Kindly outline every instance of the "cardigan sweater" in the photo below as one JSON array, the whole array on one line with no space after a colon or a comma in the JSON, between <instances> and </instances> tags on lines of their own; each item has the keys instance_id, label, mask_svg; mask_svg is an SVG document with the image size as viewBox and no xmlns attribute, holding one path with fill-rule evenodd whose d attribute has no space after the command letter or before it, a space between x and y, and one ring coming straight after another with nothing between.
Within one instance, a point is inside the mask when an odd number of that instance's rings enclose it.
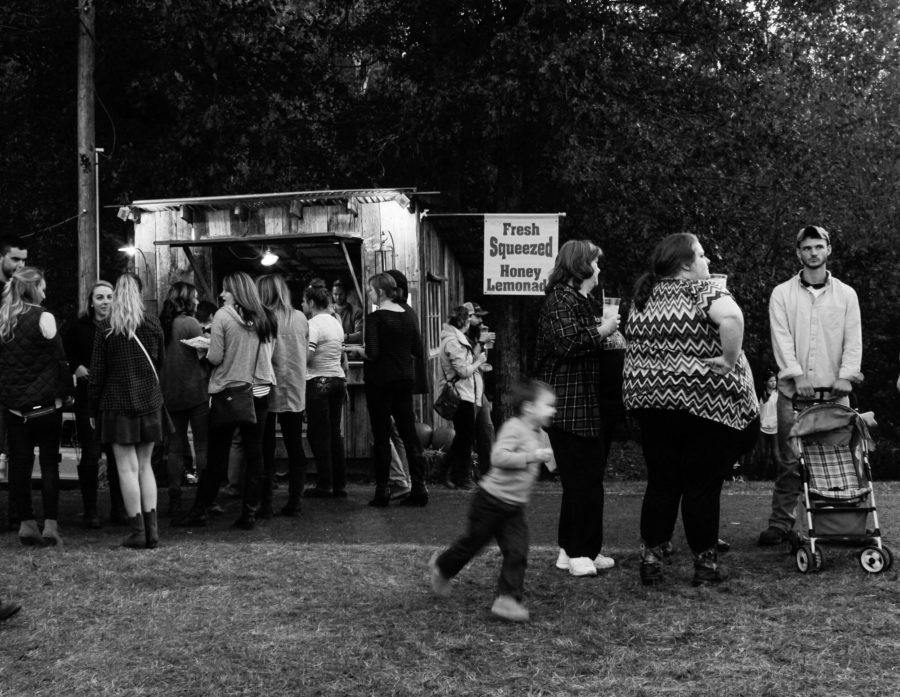
<instances>
[{"instance_id":1,"label":"cardigan sweater","mask_svg":"<svg viewBox=\"0 0 900 697\"><path fill-rule=\"evenodd\" d=\"M269 402L269 413L300 412L305 411L305 397L309 332L309 325L306 316L298 310L292 310L289 322L279 322L278 333L273 350L272 361L277 383L272 392Z\"/></svg>"},{"instance_id":2,"label":"cardigan sweater","mask_svg":"<svg viewBox=\"0 0 900 697\"><path fill-rule=\"evenodd\" d=\"M185 411L202 404L208 401L208 371L199 357L196 349L180 342L184 339L191 339L203 335L202 327L196 319L189 315L179 315L173 319L170 339L166 349L166 363L160 376L166 408L173 412Z\"/></svg>"},{"instance_id":3,"label":"cardigan sweater","mask_svg":"<svg viewBox=\"0 0 900 697\"><path fill-rule=\"evenodd\" d=\"M272 364L272 357L274 341L260 342L255 327L244 322L236 310L230 306L225 306L217 311L213 319L210 334L210 345L206 359L214 366L210 379L208 390L211 395L217 393L236 383L249 383L255 385L276 385L276 379Z\"/></svg>"},{"instance_id":4,"label":"cardigan sweater","mask_svg":"<svg viewBox=\"0 0 900 697\"><path fill-rule=\"evenodd\" d=\"M157 376L162 369L164 361L163 332L156 316L146 314L135 333L149 355L152 365L134 338L112 333L109 319L103 320L98 327L93 347L89 380L90 401L93 412L104 411L119 412L131 417L150 414L162 408L163 400L161 388Z\"/></svg>"},{"instance_id":5,"label":"cardigan sweater","mask_svg":"<svg viewBox=\"0 0 900 697\"><path fill-rule=\"evenodd\" d=\"M7 408L22 411L38 406L49 406L66 394L64 381L68 373L61 339L58 331L52 339L46 338L40 328L40 317L46 311L37 306L29 305L18 318L12 340L8 342L0 342L0 403Z\"/></svg>"},{"instance_id":6,"label":"cardigan sweater","mask_svg":"<svg viewBox=\"0 0 900 697\"><path fill-rule=\"evenodd\" d=\"M442 328L439 352L439 359L441 370L441 389L445 383L455 381L456 388L461 400L473 403L480 408L483 398L483 380L481 371L475 365L475 357L473 348L464 333L449 323L445 323Z\"/></svg>"},{"instance_id":7,"label":"cardigan sweater","mask_svg":"<svg viewBox=\"0 0 900 697\"><path fill-rule=\"evenodd\" d=\"M380 309L369 314L366 319L365 344L364 381L368 386L383 385L393 382L407 381L414 383L416 375L415 362L422 357L422 343L418 328L412 314L404 309L402 312Z\"/></svg>"}]
</instances>

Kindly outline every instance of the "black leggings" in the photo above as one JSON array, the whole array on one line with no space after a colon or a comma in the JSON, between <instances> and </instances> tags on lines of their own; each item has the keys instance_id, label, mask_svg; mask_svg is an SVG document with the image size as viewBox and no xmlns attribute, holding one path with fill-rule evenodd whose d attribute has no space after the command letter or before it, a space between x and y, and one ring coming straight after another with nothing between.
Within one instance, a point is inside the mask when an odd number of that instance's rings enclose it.
<instances>
[{"instance_id":1,"label":"black leggings","mask_svg":"<svg viewBox=\"0 0 900 697\"><path fill-rule=\"evenodd\" d=\"M424 460L423 449L415 429L415 417L413 407L413 381L391 381L377 386L369 384L365 386L366 399L374 441L375 478L376 486L387 487L389 482L391 455L390 446L390 436L392 428L392 416L405 448L410 470L410 477L413 490L418 493L424 490Z\"/></svg>"},{"instance_id":2,"label":"black leggings","mask_svg":"<svg viewBox=\"0 0 900 697\"><path fill-rule=\"evenodd\" d=\"M25 422L23 418L6 410L5 417L7 427L9 447L9 473L10 491L20 520L30 520L34 519L31 497L31 479L35 446L39 446L39 456L43 510L44 519L57 520L58 516L60 445L62 413L58 411Z\"/></svg>"},{"instance_id":3,"label":"black leggings","mask_svg":"<svg viewBox=\"0 0 900 697\"><path fill-rule=\"evenodd\" d=\"M263 437L263 480L261 492L263 503L271 503L275 469L276 419L280 426L283 442L288 455L289 497L301 497L305 483L305 476L307 464L302 442L303 412L268 412Z\"/></svg>"},{"instance_id":4,"label":"black leggings","mask_svg":"<svg viewBox=\"0 0 900 697\"><path fill-rule=\"evenodd\" d=\"M647 546L654 547L671 539L680 507L687 542L693 552L700 553L714 547L718 538L721 488L725 477L740 454L740 432L716 422L698 417L687 412L655 409L635 410L641 429L642 445L648 472L647 485L643 501L640 526L641 537Z\"/></svg>"}]
</instances>

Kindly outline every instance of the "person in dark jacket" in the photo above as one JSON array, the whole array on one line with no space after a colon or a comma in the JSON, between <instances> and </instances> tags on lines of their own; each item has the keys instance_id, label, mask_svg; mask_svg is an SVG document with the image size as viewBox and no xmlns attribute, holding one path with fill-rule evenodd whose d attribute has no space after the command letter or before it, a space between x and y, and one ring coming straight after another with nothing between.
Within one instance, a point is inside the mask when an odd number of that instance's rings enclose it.
<instances>
[{"instance_id":1,"label":"person in dark jacket","mask_svg":"<svg viewBox=\"0 0 900 697\"><path fill-rule=\"evenodd\" d=\"M151 463L151 457L155 443L162 441L166 432L171 432L170 422L164 409L162 392L158 377L163 365L164 354L162 329L156 317L145 313L141 297L140 282L136 276L127 273L120 276L116 283L109 317L100 324L92 353L89 381L92 408L99 416L96 425L99 429L101 442L111 444L114 451L126 512L132 532L121 544L130 548L155 548L159 542L157 519L157 486Z\"/></svg>"},{"instance_id":2,"label":"person in dark jacket","mask_svg":"<svg viewBox=\"0 0 900 697\"><path fill-rule=\"evenodd\" d=\"M10 487L20 519L19 538L24 545L42 544L57 545L62 543L58 530L59 454L63 399L70 394L72 386L61 341L54 316L40 306L45 297L46 284L42 273L33 267L24 267L14 273L4 289L0 306L0 403L4 408L10 448ZM31 476L35 446L39 446L44 520L43 533L39 531L33 511L31 497Z\"/></svg>"},{"instance_id":3,"label":"person in dark jacket","mask_svg":"<svg viewBox=\"0 0 900 697\"><path fill-rule=\"evenodd\" d=\"M88 391L88 380L94 340L97 326L108 316L111 305L113 290L112 283L100 280L90 290L87 311L68 326L63 334L63 342L70 370L76 382L74 410L77 436L81 451L81 459L77 468L83 504L83 522L87 528L100 528L100 522L97 506L100 456L105 453L110 496L110 521L119 524L126 523L124 507L112 448L101 444L97 433L91 425L92 415Z\"/></svg>"}]
</instances>

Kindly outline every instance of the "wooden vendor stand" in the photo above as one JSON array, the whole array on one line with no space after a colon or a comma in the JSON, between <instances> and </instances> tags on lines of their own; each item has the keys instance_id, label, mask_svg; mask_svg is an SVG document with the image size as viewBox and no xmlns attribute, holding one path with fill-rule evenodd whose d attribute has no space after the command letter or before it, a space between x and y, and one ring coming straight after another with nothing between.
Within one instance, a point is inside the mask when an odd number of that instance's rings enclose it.
<instances>
[{"instance_id":1,"label":"wooden vendor stand","mask_svg":"<svg viewBox=\"0 0 900 697\"><path fill-rule=\"evenodd\" d=\"M421 319L421 328L432 365L432 393L435 385L440 325L446 319L448 304L462 302L462 274L450 250L434 233L423 231L422 214L415 189L368 189L290 192L270 194L134 201L127 209L127 218L134 221L135 270L144 280L144 301L149 312L158 313L172 283L183 280L196 285L200 298L217 304L223 276L238 270L255 277L268 273L281 273L290 288L294 306L299 308L304 290L313 278L322 278L330 288L334 280L342 280L349 291L350 300L365 312L367 278L386 269L398 269L409 279L410 303ZM343 427L349 472L371 472L372 437L364 393L361 361L351 361L348 379L349 403L345 410ZM431 394L417 400L417 420L432 424Z\"/></svg>"}]
</instances>

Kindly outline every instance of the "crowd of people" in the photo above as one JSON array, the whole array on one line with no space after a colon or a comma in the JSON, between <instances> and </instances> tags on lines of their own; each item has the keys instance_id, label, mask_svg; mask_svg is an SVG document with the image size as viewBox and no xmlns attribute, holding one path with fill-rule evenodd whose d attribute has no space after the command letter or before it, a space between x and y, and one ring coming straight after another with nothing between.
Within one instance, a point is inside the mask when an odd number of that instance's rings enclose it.
<instances>
[{"instance_id":1,"label":"crowd of people","mask_svg":"<svg viewBox=\"0 0 900 697\"><path fill-rule=\"evenodd\" d=\"M819 387L843 401L862 377L860 315L855 291L826 271L832 238L823 227L807 226L795 237L801 272L773 290L769 306L773 349L779 371L760 400L743 350L744 314L724 283L712 278L701 240L687 232L668 235L653 250L648 271L637 280L626 324L600 293L601 248L588 240L571 240L560 247L537 321L533 376L520 382L509 396L513 416L495 434L491 416L492 368L487 355L497 336L483 326L484 311L471 301L453 309L443 326L438 354L441 386L451 383L459 400L452 418L454 436L438 480L450 488L475 489L466 533L430 562L433 589L444 596L452 579L491 538L496 538L504 559L492 612L514 622L529 619L522 601L528 544L524 510L541 467L557 470L562 488L556 566L576 577L593 576L616 565L603 551L604 474L614 430L627 410L639 423L648 476L640 518L640 580L649 586L662 582L679 511L694 562L693 585L719 584L728 577L718 558L728 545L718 537L720 490L734 463L755 444L761 432L776 475L771 516L759 545L783 543L794 524L800 484L797 459L786 442L796 397L810 399ZM58 545L59 447L63 407L74 409L83 454L78 467L86 527L99 527L98 473L101 454L106 453L111 518L131 526L123 546L149 549L158 546L157 485L151 460L155 444L165 442L169 515L174 526L202 526L217 510L216 497L239 445L241 512L234 526L246 530L272 515L276 421L288 455L288 500L280 514L296 517L303 497L347 497L343 421L348 355L364 361L365 395L372 429L375 491L370 506L427 506L425 455L415 425L413 396L428 391L427 356L414 310L407 304L408 282L398 270L375 274L366 283L368 314L350 302L343 282L310 281L298 311L282 276L232 273L223 279L219 307L207 328L197 319L198 293L190 283L174 283L158 318L145 312L139 278L126 272L113 285L99 280L90 291L86 313L60 332L53 314L42 307L47 290L43 273L30 266L22 239L0 241L0 439L8 443L10 496L23 545ZM189 451L200 476L191 509L182 505L181 484ZM34 447L39 447L43 525L39 527L30 496ZM307 465L301 439L303 419L316 465L316 485L304 489ZM18 606L0 604L0 615L14 613Z\"/></svg>"}]
</instances>

